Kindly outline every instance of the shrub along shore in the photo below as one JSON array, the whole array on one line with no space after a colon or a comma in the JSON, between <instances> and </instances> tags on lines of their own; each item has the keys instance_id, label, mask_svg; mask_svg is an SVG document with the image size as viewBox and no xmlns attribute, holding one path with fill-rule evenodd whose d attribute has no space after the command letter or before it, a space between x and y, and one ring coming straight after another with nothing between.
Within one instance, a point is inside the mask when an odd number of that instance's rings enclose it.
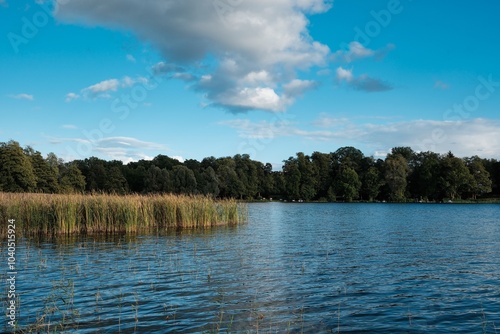
<instances>
[{"instance_id":1,"label":"shrub along shore","mask_svg":"<svg viewBox=\"0 0 500 334\"><path fill-rule=\"evenodd\" d=\"M7 235L7 220L16 219L16 236L41 234L46 235L60 235L101 233L105 234L128 233L153 233L176 229L184 229L207 228L219 225L235 225L246 221L246 206L232 199L218 200L205 196L167 195L128 195L124 196L100 194L85 195L79 194L64 195L54 194L0 193L0 230L1 235Z\"/></svg>"}]
</instances>

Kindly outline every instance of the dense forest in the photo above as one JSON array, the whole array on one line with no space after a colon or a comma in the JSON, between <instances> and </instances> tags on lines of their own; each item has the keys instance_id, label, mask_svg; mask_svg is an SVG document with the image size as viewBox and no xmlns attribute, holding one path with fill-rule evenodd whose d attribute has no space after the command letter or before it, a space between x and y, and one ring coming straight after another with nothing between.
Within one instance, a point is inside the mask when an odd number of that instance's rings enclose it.
<instances>
[{"instance_id":1,"label":"dense forest","mask_svg":"<svg viewBox=\"0 0 500 334\"><path fill-rule=\"evenodd\" d=\"M500 197L500 161L478 157L458 158L450 152L444 155L431 152L416 152L408 147L394 147L384 160L366 156L359 150L353 147L342 147L332 153L313 152L311 156L300 152L284 161L282 171L273 171L272 164L252 160L247 154L221 158L209 157L201 161L189 160L182 162L164 155L159 155L150 161L142 160L125 164L120 161L107 161L94 157L65 163L51 152L45 158L31 147L22 148L18 142L10 141L0 144L0 192L87 193L98 192L119 194L136 193L146 194L151 193L202 194L223 198L231 197L248 200L267 198L290 200L319 201L435 201L467 199L477 199L481 197Z\"/></svg>"}]
</instances>

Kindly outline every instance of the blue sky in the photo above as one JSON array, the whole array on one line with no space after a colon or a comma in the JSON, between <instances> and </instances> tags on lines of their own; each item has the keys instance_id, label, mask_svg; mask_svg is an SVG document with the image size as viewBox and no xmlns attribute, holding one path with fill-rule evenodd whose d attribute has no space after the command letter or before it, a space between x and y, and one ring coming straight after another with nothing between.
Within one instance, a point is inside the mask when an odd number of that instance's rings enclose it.
<instances>
[{"instance_id":1,"label":"blue sky","mask_svg":"<svg viewBox=\"0 0 500 334\"><path fill-rule=\"evenodd\" d=\"M45 154L53 152L67 161L95 156L108 160L116 159L128 162L164 154L182 159L198 159L248 153L253 159L277 165L297 152L332 152L343 146L355 146L368 155L382 157L394 146L411 146L415 151L453 152L459 156L477 156L500 159L500 22L497 17L500 10L499 1L356 0L279 0L273 2L261 0L143 0L86 0L28 1L0 0L0 74L0 141L16 140Z\"/></svg>"}]
</instances>

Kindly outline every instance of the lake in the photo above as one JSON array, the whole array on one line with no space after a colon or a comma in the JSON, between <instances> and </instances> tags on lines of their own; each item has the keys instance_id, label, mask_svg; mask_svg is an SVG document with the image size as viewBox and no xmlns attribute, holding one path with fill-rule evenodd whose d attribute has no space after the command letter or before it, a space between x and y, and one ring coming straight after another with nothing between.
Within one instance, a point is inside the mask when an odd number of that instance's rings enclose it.
<instances>
[{"instance_id":1,"label":"lake","mask_svg":"<svg viewBox=\"0 0 500 334\"><path fill-rule=\"evenodd\" d=\"M52 331L56 329L86 333L136 332L141 333L387 333L497 333L500 323L500 205L416 204L354 204L252 203L248 205L249 223L235 227L222 227L204 231L187 231L157 236L79 238L60 240L21 241L17 247L17 268L16 292L20 293L19 325L39 323ZM8 328L3 314L0 330ZM2 258L7 259L5 242L2 246ZM2 271L4 283L6 269Z\"/></svg>"}]
</instances>

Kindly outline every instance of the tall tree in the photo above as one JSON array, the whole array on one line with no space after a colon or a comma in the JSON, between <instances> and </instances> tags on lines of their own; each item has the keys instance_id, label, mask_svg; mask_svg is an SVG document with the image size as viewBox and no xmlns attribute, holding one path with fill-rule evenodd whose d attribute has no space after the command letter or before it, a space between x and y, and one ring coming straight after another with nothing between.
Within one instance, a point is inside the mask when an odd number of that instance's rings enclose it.
<instances>
[{"instance_id":1,"label":"tall tree","mask_svg":"<svg viewBox=\"0 0 500 334\"><path fill-rule=\"evenodd\" d=\"M218 160L218 168L216 172L219 182L220 195L225 198L229 197L238 198L242 198L244 193L244 186L238 176L235 170L235 165L234 161L230 158L224 158Z\"/></svg>"},{"instance_id":2,"label":"tall tree","mask_svg":"<svg viewBox=\"0 0 500 334\"><path fill-rule=\"evenodd\" d=\"M331 171L332 167L331 158L331 154L326 154L318 152L314 152L311 157L311 159L317 174L316 191L318 198L328 198L328 191L332 184L332 175Z\"/></svg>"},{"instance_id":3,"label":"tall tree","mask_svg":"<svg viewBox=\"0 0 500 334\"><path fill-rule=\"evenodd\" d=\"M450 199L453 200L460 198L463 193L467 191L470 183L472 183L472 176L463 159L456 157L450 152L442 158L441 163L440 184L445 196Z\"/></svg>"},{"instance_id":4,"label":"tall tree","mask_svg":"<svg viewBox=\"0 0 500 334\"><path fill-rule=\"evenodd\" d=\"M334 188L337 196L341 197L347 202L352 202L353 199L357 199L359 196L359 191L361 187L361 182L355 170L351 167L347 165L343 165L334 181Z\"/></svg>"},{"instance_id":5,"label":"tall tree","mask_svg":"<svg viewBox=\"0 0 500 334\"><path fill-rule=\"evenodd\" d=\"M315 197L316 193L317 182L317 173L310 159L310 157L305 155L300 151L297 155L297 161L298 167L300 174L300 183L299 194L300 198L307 201L311 200Z\"/></svg>"},{"instance_id":6,"label":"tall tree","mask_svg":"<svg viewBox=\"0 0 500 334\"><path fill-rule=\"evenodd\" d=\"M107 193L120 194L126 194L129 190L127 181L122 172L122 170L119 165L115 165L107 164L112 166L107 170L107 175L106 180L104 184L104 189Z\"/></svg>"},{"instance_id":7,"label":"tall tree","mask_svg":"<svg viewBox=\"0 0 500 334\"><path fill-rule=\"evenodd\" d=\"M59 190L58 177L57 170L50 167L49 163L42 157L41 153L28 146L24 151L26 155L30 160L35 176L36 182L36 186L35 191L45 193L57 193Z\"/></svg>"},{"instance_id":8,"label":"tall tree","mask_svg":"<svg viewBox=\"0 0 500 334\"><path fill-rule=\"evenodd\" d=\"M370 167L366 172L363 177L362 182L362 187L361 191L364 198L371 202L375 200L380 193L380 189L384 183L378 169L374 167Z\"/></svg>"},{"instance_id":9,"label":"tall tree","mask_svg":"<svg viewBox=\"0 0 500 334\"><path fill-rule=\"evenodd\" d=\"M422 152L415 155L414 162L413 173L409 177L411 181L409 186L411 195L415 198L422 200L437 200L439 196L439 173L441 161L441 157L437 153L431 152Z\"/></svg>"},{"instance_id":10,"label":"tall tree","mask_svg":"<svg viewBox=\"0 0 500 334\"><path fill-rule=\"evenodd\" d=\"M472 182L468 185L473 199L477 199L477 196L483 194L492 192L492 183L489 172L486 169L482 160L477 156L467 159L467 166L472 177L471 180Z\"/></svg>"},{"instance_id":11,"label":"tall tree","mask_svg":"<svg viewBox=\"0 0 500 334\"><path fill-rule=\"evenodd\" d=\"M165 168L161 169L157 166L151 165L147 171L145 175L144 182L145 188L144 186L144 191L148 193L166 193L172 191L172 187L169 172Z\"/></svg>"},{"instance_id":12,"label":"tall tree","mask_svg":"<svg viewBox=\"0 0 500 334\"><path fill-rule=\"evenodd\" d=\"M195 177L193 171L185 166L181 165L177 165L173 167L171 174L172 182L173 189L175 193L180 194L195 194L197 187L197 182Z\"/></svg>"},{"instance_id":13,"label":"tall tree","mask_svg":"<svg viewBox=\"0 0 500 334\"><path fill-rule=\"evenodd\" d=\"M11 192L28 192L36 190L36 178L30 159L25 154L18 142L10 141L7 143L0 143L0 191Z\"/></svg>"},{"instance_id":14,"label":"tall tree","mask_svg":"<svg viewBox=\"0 0 500 334\"><path fill-rule=\"evenodd\" d=\"M400 202L405 201L405 194L407 183L406 179L409 171L408 164L405 158L400 154L393 155L389 154L385 162L385 179L390 189L390 199L393 201Z\"/></svg>"},{"instance_id":15,"label":"tall tree","mask_svg":"<svg viewBox=\"0 0 500 334\"><path fill-rule=\"evenodd\" d=\"M209 166L201 173L201 181L198 187L201 193L205 195L209 195L214 197L218 196L220 192L219 185L219 181L217 177L217 175L213 168Z\"/></svg>"},{"instance_id":16,"label":"tall tree","mask_svg":"<svg viewBox=\"0 0 500 334\"><path fill-rule=\"evenodd\" d=\"M78 168L76 163L72 162L67 164L60 164L59 171L60 171L59 178L60 192L65 193L73 193L78 192L80 193L85 191L86 182L84 176Z\"/></svg>"},{"instance_id":17,"label":"tall tree","mask_svg":"<svg viewBox=\"0 0 500 334\"><path fill-rule=\"evenodd\" d=\"M297 160L292 157L291 156L288 160L284 161L283 170L284 185L285 189L286 196L290 199L300 199L300 194L301 174L299 170Z\"/></svg>"}]
</instances>

